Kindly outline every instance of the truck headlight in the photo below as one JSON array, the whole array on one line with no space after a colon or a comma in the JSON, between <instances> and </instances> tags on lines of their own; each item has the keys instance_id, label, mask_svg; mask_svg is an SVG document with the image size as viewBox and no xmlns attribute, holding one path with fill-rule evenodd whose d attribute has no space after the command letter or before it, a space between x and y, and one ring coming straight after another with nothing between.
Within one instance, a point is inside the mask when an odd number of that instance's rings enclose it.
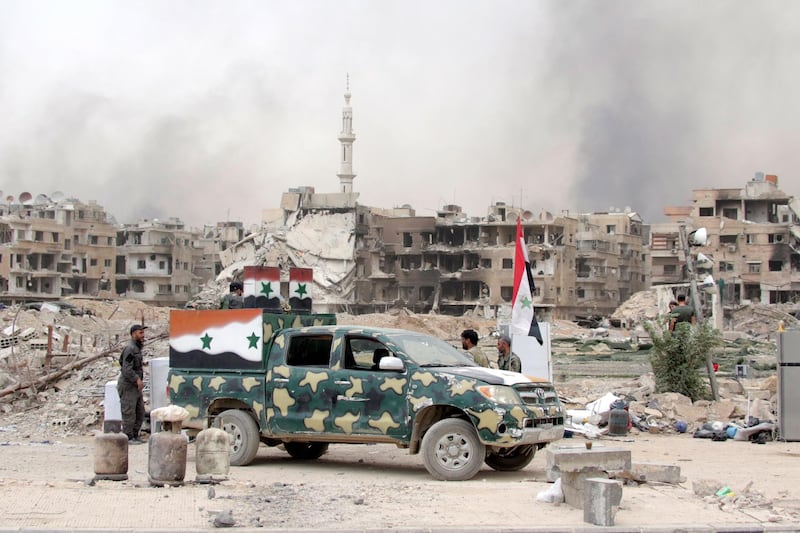
<instances>
[{"instance_id":1,"label":"truck headlight","mask_svg":"<svg viewBox=\"0 0 800 533\"><path fill-rule=\"evenodd\" d=\"M493 385L479 386L477 390L486 398L496 403L503 404L522 404L521 400L516 391L512 387Z\"/></svg>"}]
</instances>

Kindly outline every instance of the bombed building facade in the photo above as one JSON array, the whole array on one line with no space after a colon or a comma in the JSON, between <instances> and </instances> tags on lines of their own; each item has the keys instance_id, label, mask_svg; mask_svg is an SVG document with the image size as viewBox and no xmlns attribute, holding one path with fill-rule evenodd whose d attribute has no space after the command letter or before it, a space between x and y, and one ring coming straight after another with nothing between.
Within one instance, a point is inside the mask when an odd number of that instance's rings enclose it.
<instances>
[{"instance_id":1,"label":"bombed building facade","mask_svg":"<svg viewBox=\"0 0 800 533\"><path fill-rule=\"evenodd\" d=\"M752 302L767 304L796 302L800 300L800 199L791 197L778 188L778 176L758 173L742 188L720 189L695 189L692 194L692 206L666 207L665 212L672 222L651 225L651 271L653 284L677 283L686 279L686 267L678 232L681 223L690 228L706 227L708 234L708 243L700 251L714 262L709 272L718 286L722 305L735 306Z\"/></svg>"},{"instance_id":2,"label":"bombed building facade","mask_svg":"<svg viewBox=\"0 0 800 533\"><path fill-rule=\"evenodd\" d=\"M6 205L0 205L0 297L4 302L26 301L34 299L48 300L70 295L94 295L111 287L114 271L116 227L102 207L93 202L85 204L76 199L66 198L59 192L54 200L39 194L35 199L28 193L22 193L18 199L8 196Z\"/></svg>"}]
</instances>

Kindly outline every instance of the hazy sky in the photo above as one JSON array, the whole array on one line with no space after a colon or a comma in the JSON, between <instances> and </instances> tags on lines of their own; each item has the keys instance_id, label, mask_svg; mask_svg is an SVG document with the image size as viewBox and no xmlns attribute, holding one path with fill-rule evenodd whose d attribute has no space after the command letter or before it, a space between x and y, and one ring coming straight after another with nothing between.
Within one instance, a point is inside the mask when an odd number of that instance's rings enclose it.
<instances>
[{"instance_id":1,"label":"hazy sky","mask_svg":"<svg viewBox=\"0 0 800 533\"><path fill-rule=\"evenodd\" d=\"M693 187L741 187L758 171L779 174L779 185L788 194L800 194L800 95L800 1L595 1L512 1L136 1L0 1L0 189L4 194L61 192L85 201L96 200L122 223L140 218L176 216L193 225L229 219L256 223L263 208L277 208L282 191L306 184L321 192L338 191L339 135L346 73L350 72L354 126L354 186L363 204L387 207L409 203L423 216L450 202L460 205L472 216L482 216L491 202L503 201L535 211L599 211L630 206L651 222L660 221L663 205L686 205Z\"/></svg>"}]
</instances>

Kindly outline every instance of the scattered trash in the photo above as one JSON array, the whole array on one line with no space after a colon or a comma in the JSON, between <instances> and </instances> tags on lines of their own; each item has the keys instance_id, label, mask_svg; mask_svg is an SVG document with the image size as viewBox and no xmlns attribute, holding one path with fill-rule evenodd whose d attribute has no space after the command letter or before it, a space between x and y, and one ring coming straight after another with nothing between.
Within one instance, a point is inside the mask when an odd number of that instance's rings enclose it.
<instances>
[{"instance_id":1,"label":"scattered trash","mask_svg":"<svg viewBox=\"0 0 800 533\"><path fill-rule=\"evenodd\" d=\"M537 494L536 499L538 501L546 503L564 503L564 495L561 486L561 479L560 477L547 489Z\"/></svg>"}]
</instances>

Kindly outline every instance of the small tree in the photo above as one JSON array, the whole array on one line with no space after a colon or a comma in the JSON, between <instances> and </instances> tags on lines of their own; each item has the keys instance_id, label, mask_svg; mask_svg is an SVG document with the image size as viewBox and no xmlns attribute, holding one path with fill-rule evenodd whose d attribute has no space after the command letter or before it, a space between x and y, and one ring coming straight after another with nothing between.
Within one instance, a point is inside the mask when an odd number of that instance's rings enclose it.
<instances>
[{"instance_id":1,"label":"small tree","mask_svg":"<svg viewBox=\"0 0 800 533\"><path fill-rule=\"evenodd\" d=\"M699 370L705 365L707 354L722 345L722 334L707 322L693 325L687 322L676 323L674 331L663 330L650 323L644 325L651 337L653 348L650 362L655 376L657 392L676 392L689 397L692 401L709 397L708 390Z\"/></svg>"}]
</instances>

